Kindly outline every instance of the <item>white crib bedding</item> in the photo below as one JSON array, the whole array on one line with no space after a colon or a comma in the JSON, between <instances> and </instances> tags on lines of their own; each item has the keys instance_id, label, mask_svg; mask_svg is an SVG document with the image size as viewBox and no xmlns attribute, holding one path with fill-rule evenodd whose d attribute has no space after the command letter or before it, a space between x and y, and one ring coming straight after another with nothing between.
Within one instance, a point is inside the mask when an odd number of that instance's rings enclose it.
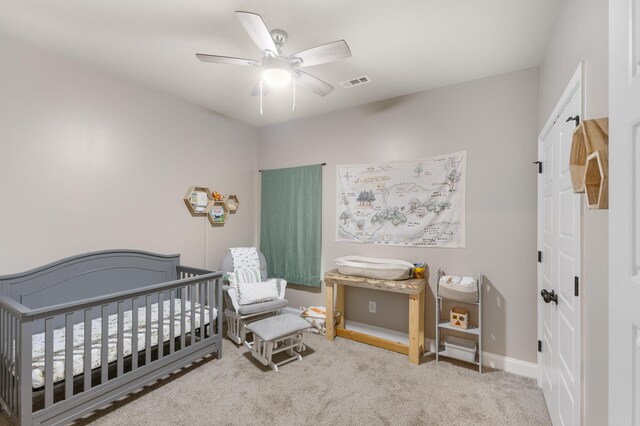
<instances>
[{"instance_id":1,"label":"white crib bedding","mask_svg":"<svg viewBox=\"0 0 640 426\"><path fill-rule=\"evenodd\" d=\"M32 385L34 389L44 386L45 346L45 336L43 332L33 336L32 343ZM65 328L54 329L53 360L53 383L64 380L65 372ZM84 370L84 322L74 325L73 352L73 376L82 374ZM102 321L100 317L92 320L91 343L91 369L101 366L101 345ZM117 314L113 314L108 317L108 362L117 361ZM124 356L131 355L132 347L132 310L128 310L124 314L123 322L124 326L123 340ZM145 350L146 307L138 307L138 350ZM151 305L151 346L156 346L158 342L158 303ZM163 304L163 341L167 342L170 338L170 301L166 300ZM174 333L176 337L181 335L181 315L182 303L181 299L175 299L174 328ZM190 301L185 301L185 329L188 334L191 330L191 305ZM217 310L213 308L213 318L209 318L209 307L205 306L204 326L217 318ZM195 328L199 328L201 324L200 314L201 310L199 304L195 302Z\"/></svg>"}]
</instances>

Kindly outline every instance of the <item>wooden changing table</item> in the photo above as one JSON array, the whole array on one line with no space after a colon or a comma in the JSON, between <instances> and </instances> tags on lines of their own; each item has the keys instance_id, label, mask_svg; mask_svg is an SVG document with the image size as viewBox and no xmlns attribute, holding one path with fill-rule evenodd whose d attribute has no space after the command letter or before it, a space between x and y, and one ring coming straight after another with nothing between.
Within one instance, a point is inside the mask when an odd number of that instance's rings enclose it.
<instances>
[{"instance_id":1,"label":"wooden changing table","mask_svg":"<svg viewBox=\"0 0 640 426\"><path fill-rule=\"evenodd\" d=\"M426 283L425 279L411 279L399 281L380 280L362 277L342 275L336 269L325 273L324 279L326 286L326 338L331 341L337 336L398 352L409 356L409 362L413 364L419 364L421 356L424 352L425 304L424 295ZM345 286L351 286L407 294L409 295L409 345L402 343L370 335L345 328ZM334 309L340 314L339 323L335 327ZM334 302L334 291L336 297Z\"/></svg>"}]
</instances>

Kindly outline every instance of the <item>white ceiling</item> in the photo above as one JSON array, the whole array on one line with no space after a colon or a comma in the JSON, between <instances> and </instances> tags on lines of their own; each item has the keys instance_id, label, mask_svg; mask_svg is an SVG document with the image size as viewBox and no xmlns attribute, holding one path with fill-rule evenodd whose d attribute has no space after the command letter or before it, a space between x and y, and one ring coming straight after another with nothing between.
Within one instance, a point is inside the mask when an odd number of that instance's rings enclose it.
<instances>
[{"instance_id":1,"label":"white ceiling","mask_svg":"<svg viewBox=\"0 0 640 426\"><path fill-rule=\"evenodd\" d=\"M559 0L246 0L0 0L0 31L54 51L101 67L251 125L260 126L286 121L429 89L540 65ZM258 99L249 95L259 78L257 69L198 62L195 52L259 59L262 55L234 15L235 9L260 13L269 29L279 28L289 32L289 40L282 50L288 54L338 39L346 39L351 49L353 58L304 69L337 87L324 99L299 87L297 93L297 111L291 112L290 92L273 93L265 98L264 115L260 117ZM344 90L338 83L364 74L371 78L373 83Z\"/></svg>"}]
</instances>

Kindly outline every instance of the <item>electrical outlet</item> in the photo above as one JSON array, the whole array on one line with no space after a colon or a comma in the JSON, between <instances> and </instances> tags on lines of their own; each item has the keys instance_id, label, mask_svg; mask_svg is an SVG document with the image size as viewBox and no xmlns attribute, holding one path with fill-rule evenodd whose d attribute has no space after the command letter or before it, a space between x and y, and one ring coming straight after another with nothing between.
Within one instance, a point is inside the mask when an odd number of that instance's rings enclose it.
<instances>
[{"instance_id":1,"label":"electrical outlet","mask_svg":"<svg viewBox=\"0 0 640 426\"><path fill-rule=\"evenodd\" d=\"M374 301L369 301L369 312L372 313L376 313L376 302Z\"/></svg>"}]
</instances>

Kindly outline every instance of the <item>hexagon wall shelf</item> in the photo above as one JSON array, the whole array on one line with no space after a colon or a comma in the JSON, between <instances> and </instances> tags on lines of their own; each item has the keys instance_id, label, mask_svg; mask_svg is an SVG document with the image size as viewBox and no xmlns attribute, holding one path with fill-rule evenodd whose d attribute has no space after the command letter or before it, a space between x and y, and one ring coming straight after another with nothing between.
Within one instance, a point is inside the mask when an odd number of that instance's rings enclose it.
<instances>
[{"instance_id":1,"label":"hexagon wall shelf","mask_svg":"<svg viewBox=\"0 0 640 426\"><path fill-rule=\"evenodd\" d=\"M584 180L586 173L587 158L596 151L608 152L608 118L599 118L601 119L585 120L575 128L573 135L569 161L569 166L574 192L585 192L585 184Z\"/></svg>"},{"instance_id":2,"label":"hexagon wall shelf","mask_svg":"<svg viewBox=\"0 0 640 426\"><path fill-rule=\"evenodd\" d=\"M212 226L223 226L227 220L229 215L229 209L225 201L214 201L209 204L206 212L208 220Z\"/></svg>"},{"instance_id":3,"label":"hexagon wall shelf","mask_svg":"<svg viewBox=\"0 0 640 426\"><path fill-rule=\"evenodd\" d=\"M239 201L237 196L235 195L229 195L226 199L226 203L230 213L234 215L237 211L239 207Z\"/></svg>"},{"instance_id":4,"label":"hexagon wall shelf","mask_svg":"<svg viewBox=\"0 0 640 426\"><path fill-rule=\"evenodd\" d=\"M587 157L584 178L584 186L586 194L586 198L589 209L608 209L608 156L606 151L596 151Z\"/></svg>"},{"instance_id":5,"label":"hexagon wall shelf","mask_svg":"<svg viewBox=\"0 0 640 426\"><path fill-rule=\"evenodd\" d=\"M211 201L214 201L210 191L207 187L191 186L183 199L187 207L193 216L204 216Z\"/></svg>"}]
</instances>

